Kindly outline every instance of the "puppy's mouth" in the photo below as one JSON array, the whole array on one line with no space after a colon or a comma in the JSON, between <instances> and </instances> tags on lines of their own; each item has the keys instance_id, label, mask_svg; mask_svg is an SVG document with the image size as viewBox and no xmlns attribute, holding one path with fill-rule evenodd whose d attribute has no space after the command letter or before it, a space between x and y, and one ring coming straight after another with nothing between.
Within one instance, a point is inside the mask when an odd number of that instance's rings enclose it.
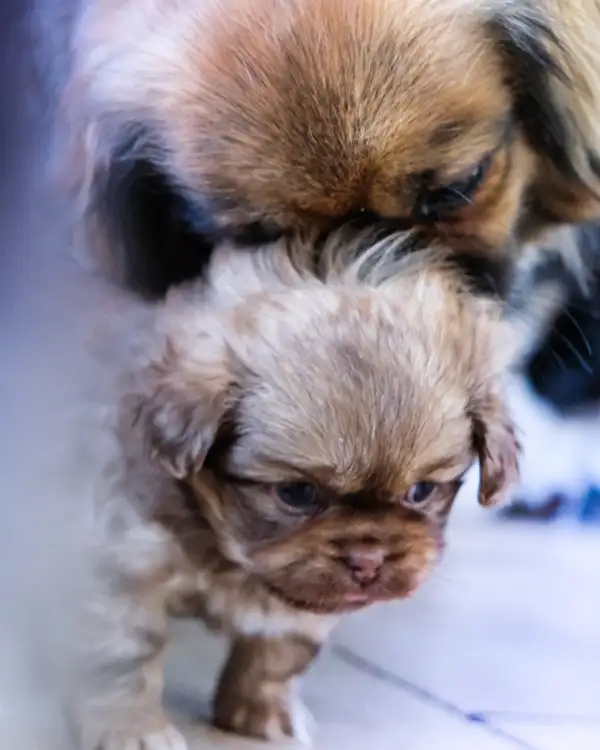
<instances>
[{"instance_id":1,"label":"puppy's mouth","mask_svg":"<svg viewBox=\"0 0 600 750\"><path fill-rule=\"evenodd\" d=\"M309 600L304 598L296 597L274 586L268 585L266 587L271 594L292 608L317 614L330 615L337 615L347 614L359 610L376 602L365 593L358 593L345 595L335 599L319 599Z\"/></svg>"},{"instance_id":2,"label":"puppy's mouth","mask_svg":"<svg viewBox=\"0 0 600 750\"><path fill-rule=\"evenodd\" d=\"M263 581L264 587L276 598L295 609L323 615L342 615L351 613L372 605L398 599L402 599L410 597L418 587L418 585L408 585L400 590L392 592L383 590L381 588L365 589L342 593L336 596L327 596L310 598L306 597L295 596L292 592L286 591L276 585Z\"/></svg>"}]
</instances>

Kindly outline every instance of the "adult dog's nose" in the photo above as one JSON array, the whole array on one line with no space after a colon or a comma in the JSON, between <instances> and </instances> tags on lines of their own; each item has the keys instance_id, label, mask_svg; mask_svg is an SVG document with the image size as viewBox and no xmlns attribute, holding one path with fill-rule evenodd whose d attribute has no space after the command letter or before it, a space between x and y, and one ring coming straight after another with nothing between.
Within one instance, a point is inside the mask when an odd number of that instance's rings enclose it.
<instances>
[{"instance_id":1,"label":"adult dog's nose","mask_svg":"<svg viewBox=\"0 0 600 750\"><path fill-rule=\"evenodd\" d=\"M366 585L371 584L379 578L384 561L384 553L380 550L371 550L369 551L357 550L348 552L343 556L342 561L349 570L352 577L355 582L361 585Z\"/></svg>"}]
</instances>

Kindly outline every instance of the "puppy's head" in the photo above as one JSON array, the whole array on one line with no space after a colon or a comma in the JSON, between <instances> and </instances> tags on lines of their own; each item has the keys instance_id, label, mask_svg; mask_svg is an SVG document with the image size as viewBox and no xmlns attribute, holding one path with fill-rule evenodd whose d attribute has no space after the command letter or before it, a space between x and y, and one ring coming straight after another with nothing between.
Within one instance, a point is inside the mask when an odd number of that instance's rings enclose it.
<instances>
[{"instance_id":1,"label":"puppy's head","mask_svg":"<svg viewBox=\"0 0 600 750\"><path fill-rule=\"evenodd\" d=\"M75 41L76 57L67 99L79 149L73 162L96 240L128 282L155 293L200 271L216 238L237 238L246 243L263 242L281 233L308 227L326 229L353 216L419 227L430 236L440 236L455 247L488 254L503 247L509 234L530 235L549 222L578 220L597 211L600 104L600 55L594 34L600 17L594 0L292 0L206 0L200 3L98 0L83 16Z\"/></svg>"},{"instance_id":2,"label":"puppy's head","mask_svg":"<svg viewBox=\"0 0 600 750\"><path fill-rule=\"evenodd\" d=\"M212 278L214 298L201 310L190 292L175 296L167 310L165 357L149 369L141 419L155 457L175 476L191 486L197 510L211 526L224 553L256 575L267 588L293 605L321 612L337 612L389 598L408 596L419 585L442 552L445 521L466 472L475 460L481 468L479 499L484 506L498 502L517 473L517 443L498 388L494 351L497 320L487 305L464 291L448 270L422 264L417 256L395 264L393 279L369 253L343 273L334 262L325 281L297 273L284 257L260 267L256 257L230 255ZM220 298L219 327L208 315ZM182 536L193 544L193 515ZM269 248L268 256L277 259L280 248ZM240 285L252 290L245 298L239 294Z\"/></svg>"}]
</instances>

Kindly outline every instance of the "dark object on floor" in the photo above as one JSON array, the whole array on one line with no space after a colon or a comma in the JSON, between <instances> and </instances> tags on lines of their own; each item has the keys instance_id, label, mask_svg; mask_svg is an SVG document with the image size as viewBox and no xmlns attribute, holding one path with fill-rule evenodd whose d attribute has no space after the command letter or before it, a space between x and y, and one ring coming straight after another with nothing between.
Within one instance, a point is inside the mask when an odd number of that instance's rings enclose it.
<instances>
[{"instance_id":1,"label":"dark object on floor","mask_svg":"<svg viewBox=\"0 0 600 750\"><path fill-rule=\"evenodd\" d=\"M578 516L580 521L584 523L600 524L600 488L594 487L587 492L582 501L579 510Z\"/></svg>"},{"instance_id":2,"label":"dark object on floor","mask_svg":"<svg viewBox=\"0 0 600 750\"><path fill-rule=\"evenodd\" d=\"M551 521L556 519L561 513L566 502L565 498L559 495L553 495L546 502L540 505L533 505L523 500L516 500L512 504L501 510L500 514L503 519L508 520L520 520Z\"/></svg>"}]
</instances>

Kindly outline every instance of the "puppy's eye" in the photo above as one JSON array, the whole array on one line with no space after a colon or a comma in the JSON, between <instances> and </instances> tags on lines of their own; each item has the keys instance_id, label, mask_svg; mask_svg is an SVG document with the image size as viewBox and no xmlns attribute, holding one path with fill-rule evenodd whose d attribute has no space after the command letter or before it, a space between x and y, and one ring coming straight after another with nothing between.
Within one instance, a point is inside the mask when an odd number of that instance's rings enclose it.
<instances>
[{"instance_id":1,"label":"puppy's eye","mask_svg":"<svg viewBox=\"0 0 600 750\"><path fill-rule=\"evenodd\" d=\"M463 178L439 187L425 185L420 193L414 213L416 221L435 221L468 205L472 204L474 196L484 179L491 164L493 155L489 154Z\"/></svg>"},{"instance_id":2,"label":"puppy's eye","mask_svg":"<svg viewBox=\"0 0 600 750\"><path fill-rule=\"evenodd\" d=\"M312 511L319 506L319 502L318 491L315 485L307 482L291 482L293 483L281 484L275 489L280 500L288 507L298 511Z\"/></svg>"},{"instance_id":3,"label":"puppy's eye","mask_svg":"<svg viewBox=\"0 0 600 750\"><path fill-rule=\"evenodd\" d=\"M437 487L436 483L430 482L418 482L411 486L404 498L405 504L414 507L420 507L426 502Z\"/></svg>"}]
</instances>

